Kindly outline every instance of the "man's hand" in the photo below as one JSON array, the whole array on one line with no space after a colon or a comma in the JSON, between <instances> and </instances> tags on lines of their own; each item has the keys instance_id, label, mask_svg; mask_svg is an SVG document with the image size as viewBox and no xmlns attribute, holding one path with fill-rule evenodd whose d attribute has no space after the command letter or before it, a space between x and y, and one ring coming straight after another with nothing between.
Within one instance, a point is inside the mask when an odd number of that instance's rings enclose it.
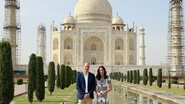
<instances>
[{"instance_id":1,"label":"man's hand","mask_svg":"<svg viewBox=\"0 0 185 104\"><path fill-rule=\"evenodd\" d=\"M89 93L84 95L84 99L86 99L90 98Z\"/></svg>"}]
</instances>

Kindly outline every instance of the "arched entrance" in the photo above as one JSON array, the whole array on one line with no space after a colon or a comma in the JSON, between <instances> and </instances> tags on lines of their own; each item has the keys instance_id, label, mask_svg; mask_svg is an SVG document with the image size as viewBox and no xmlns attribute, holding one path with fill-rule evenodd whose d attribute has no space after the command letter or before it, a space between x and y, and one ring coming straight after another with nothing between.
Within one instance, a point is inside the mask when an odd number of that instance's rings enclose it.
<instances>
[{"instance_id":1,"label":"arched entrance","mask_svg":"<svg viewBox=\"0 0 185 104\"><path fill-rule=\"evenodd\" d=\"M93 36L85 40L84 45L84 57L83 55L84 59L84 62L90 62L91 65L98 65L102 64L100 65L104 64L104 47L103 43L101 39L95 36Z\"/></svg>"}]
</instances>

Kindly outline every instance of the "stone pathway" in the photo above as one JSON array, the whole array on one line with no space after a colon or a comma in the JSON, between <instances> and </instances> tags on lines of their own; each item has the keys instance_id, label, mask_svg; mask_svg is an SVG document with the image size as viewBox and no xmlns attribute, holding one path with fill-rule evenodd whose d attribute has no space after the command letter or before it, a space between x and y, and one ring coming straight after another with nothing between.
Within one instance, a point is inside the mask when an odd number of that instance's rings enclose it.
<instances>
[{"instance_id":1,"label":"stone pathway","mask_svg":"<svg viewBox=\"0 0 185 104\"><path fill-rule=\"evenodd\" d=\"M27 92L27 84L17 85L15 84L14 92L14 96L17 96L23 94Z\"/></svg>"},{"instance_id":2,"label":"stone pathway","mask_svg":"<svg viewBox=\"0 0 185 104\"><path fill-rule=\"evenodd\" d=\"M19 85L15 84L14 87L14 97L17 96L18 96L27 92L27 85L25 84ZM15 102L11 102L10 104L15 104Z\"/></svg>"},{"instance_id":3,"label":"stone pathway","mask_svg":"<svg viewBox=\"0 0 185 104\"><path fill-rule=\"evenodd\" d=\"M129 85L124 85L120 83L116 82L113 83L117 84L121 85L121 86L134 91L140 92L146 94L150 96L159 98L172 102L176 104L185 104L185 96L176 95L167 93L164 93L162 92L149 90L145 88L137 87L139 86Z\"/></svg>"}]
</instances>

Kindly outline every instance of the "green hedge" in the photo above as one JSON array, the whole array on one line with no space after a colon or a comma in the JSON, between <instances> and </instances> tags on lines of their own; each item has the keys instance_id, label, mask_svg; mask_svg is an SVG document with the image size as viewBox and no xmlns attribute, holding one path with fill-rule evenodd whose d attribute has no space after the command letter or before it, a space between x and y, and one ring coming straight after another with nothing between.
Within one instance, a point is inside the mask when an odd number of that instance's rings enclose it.
<instances>
[{"instance_id":1,"label":"green hedge","mask_svg":"<svg viewBox=\"0 0 185 104\"><path fill-rule=\"evenodd\" d=\"M23 83L23 79L17 79L17 85L22 85Z\"/></svg>"}]
</instances>

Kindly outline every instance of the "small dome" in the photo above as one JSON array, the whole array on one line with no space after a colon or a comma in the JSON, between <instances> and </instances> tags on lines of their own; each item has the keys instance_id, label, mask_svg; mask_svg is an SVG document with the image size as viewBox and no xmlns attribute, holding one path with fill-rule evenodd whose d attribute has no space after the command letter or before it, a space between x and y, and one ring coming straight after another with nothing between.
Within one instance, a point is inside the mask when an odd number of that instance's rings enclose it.
<instances>
[{"instance_id":1,"label":"small dome","mask_svg":"<svg viewBox=\"0 0 185 104\"><path fill-rule=\"evenodd\" d=\"M145 29L143 25L142 27L141 25L140 30L143 30L144 32Z\"/></svg>"},{"instance_id":2,"label":"small dome","mask_svg":"<svg viewBox=\"0 0 185 104\"><path fill-rule=\"evenodd\" d=\"M38 29L46 30L45 26L42 24L41 23L38 27Z\"/></svg>"},{"instance_id":3,"label":"small dome","mask_svg":"<svg viewBox=\"0 0 185 104\"><path fill-rule=\"evenodd\" d=\"M115 16L117 17L113 17L112 20L112 24L123 25L124 24L123 19L119 16Z\"/></svg>"},{"instance_id":4,"label":"small dome","mask_svg":"<svg viewBox=\"0 0 185 104\"><path fill-rule=\"evenodd\" d=\"M84 22L91 21L96 21L98 20L111 22L112 14L112 8L109 2L107 1L109 0L78 0L78 1L75 7L74 14L77 21L83 22L86 21Z\"/></svg>"},{"instance_id":5,"label":"small dome","mask_svg":"<svg viewBox=\"0 0 185 104\"><path fill-rule=\"evenodd\" d=\"M68 16L64 18L63 24L76 24L76 21L74 17L72 16Z\"/></svg>"}]
</instances>

